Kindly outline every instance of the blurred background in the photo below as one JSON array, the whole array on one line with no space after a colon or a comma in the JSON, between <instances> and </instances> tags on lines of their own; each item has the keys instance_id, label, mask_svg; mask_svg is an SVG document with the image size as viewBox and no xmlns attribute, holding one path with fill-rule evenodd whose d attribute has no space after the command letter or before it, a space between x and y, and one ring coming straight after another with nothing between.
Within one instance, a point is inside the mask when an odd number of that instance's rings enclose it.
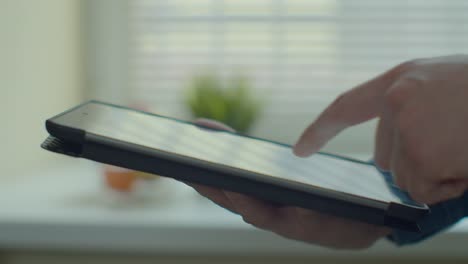
<instances>
[{"instance_id":1,"label":"blurred background","mask_svg":"<svg viewBox=\"0 0 468 264\"><path fill-rule=\"evenodd\" d=\"M348 255L281 239L243 224L240 219L214 207L187 188L164 179L149 180L147 175L140 175L48 153L40 149L39 145L47 134L44 128L44 120L85 100L94 99L131 106L188 120L201 116L218 119L245 133L292 144L311 121L339 94L397 64L409 59L468 52L468 2L461 0L403 0L383 1L361 0L350 1L338 0L84 0L0 0L0 115L3 122L0 134L4 141L0 153L0 251L0 262L10 263L98 261L102 263L150 262L175 263L258 263L309 262L332 263L350 261ZM399 256L400 260L431 263L439 258L463 263L468 257L459 247L468 240L468 228L457 229L427 243L408 249L396 249L384 242L366 253L351 255L359 262ZM345 131L327 146L327 151L365 159L372 156L375 121ZM112 180L113 173L139 179L138 183L122 183L122 179Z\"/></svg>"}]
</instances>

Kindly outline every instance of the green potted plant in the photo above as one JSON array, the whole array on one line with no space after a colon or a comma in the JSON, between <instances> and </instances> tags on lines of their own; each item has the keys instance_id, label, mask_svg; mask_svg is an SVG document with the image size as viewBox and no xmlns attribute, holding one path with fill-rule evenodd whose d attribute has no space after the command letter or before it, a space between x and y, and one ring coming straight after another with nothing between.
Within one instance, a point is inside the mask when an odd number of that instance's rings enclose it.
<instances>
[{"instance_id":1,"label":"green potted plant","mask_svg":"<svg viewBox=\"0 0 468 264\"><path fill-rule=\"evenodd\" d=\"M263 103L253 95L249 80L244 76L236 76L232 78L225 85L215 74L205 74L195 76L192 80L186 96L186 105L194 118L207 118L219 121L231 127L241 133L247 134L250 130L260 114Z\"/></svg>"}]
</instances>

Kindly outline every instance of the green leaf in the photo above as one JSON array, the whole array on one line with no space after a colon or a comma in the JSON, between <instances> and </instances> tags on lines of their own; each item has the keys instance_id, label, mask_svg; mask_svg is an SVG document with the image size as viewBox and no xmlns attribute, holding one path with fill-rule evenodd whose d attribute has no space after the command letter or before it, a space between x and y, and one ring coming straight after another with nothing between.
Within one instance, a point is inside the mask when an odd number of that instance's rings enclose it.
<instances>
[{"instance_id":1,"label":"green leaf","mask_svg":"<svg viewBox=\"0 0 468 264\"><path fill-rule=\"evenodd\" d=\"M248 78L244 76L236 76L230 80L229 84L224 86L218 77L212 74L199 75L194 77L185 96L185 101L188 108L194 117L202 117L217 120L230 126L242 133L247 133L253 124L258 118L263 104L253 96Z\"/></svg>"}]
</instances>

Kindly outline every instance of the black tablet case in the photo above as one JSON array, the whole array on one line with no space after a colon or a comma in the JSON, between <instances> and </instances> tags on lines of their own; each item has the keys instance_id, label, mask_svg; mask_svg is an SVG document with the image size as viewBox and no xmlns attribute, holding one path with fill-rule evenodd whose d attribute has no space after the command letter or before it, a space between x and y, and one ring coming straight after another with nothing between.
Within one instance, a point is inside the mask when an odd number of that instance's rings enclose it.
<instances>
[{"instance_id":1,"label":"black tablet case","mask_svg":"<svg viewBox=\"0 0 468 264\"><path fill-rule=\"evenodd\" d=\"M365 200L357 202L352 202L348 200L336 199L321 195L308 192L303 192L276 185L245 178L232 173L206 168L192 164L186 164L157 155L152 149L100 136L63 126L55 123L52 118L46 121L46 127L50 135L41 146L46 150L74 157L80 157L104 163L173 178L182 181L208 185L223 189L239 192L272 202L279 206L291 205L314 210L333 215L350 218L373 224L383 225L404 230L418 232L419 228L417 223L428 211L413 208L395 203L382 203L385 205L377 207L367 204Z\"/></svg>"}]
</instances>

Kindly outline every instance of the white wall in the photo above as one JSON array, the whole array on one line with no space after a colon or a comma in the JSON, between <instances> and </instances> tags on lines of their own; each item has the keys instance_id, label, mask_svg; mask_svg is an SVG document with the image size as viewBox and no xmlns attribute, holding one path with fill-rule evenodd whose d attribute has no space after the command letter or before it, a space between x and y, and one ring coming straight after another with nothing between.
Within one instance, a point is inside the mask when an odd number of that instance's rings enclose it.
<instances>
[{"instance_id":1,"label":"white wall","mask_svg":"<svg viewBox=\"0 0 468 264\"><path fill-rule=\"evenodd\" d=\"M85 84L87 91L86 95L90 98L120 104L127 104L129 99L128 74L128 25L128 0L83 0L79 3L83 6L83 20L84 44L86 52L85 73Z\"/></svg>"},{"instance_id":2,"label":"white wall","mask_svg":"<svg viewBox=\"0 0 468 264\"><path fill-rule=\"evenodd\" d=\"M81 47L79 15L80 11L80 0L0 0L0 123L0 137L2 144L0 151L0 177L7 177L29 170L50 165L54 162L59 162L64 159L48 153L39 148L40 143L47 136L43 125L45 119L75 104L81 100L82 94L80 87L81 75Z\"/></svg>"}]
</instances>

